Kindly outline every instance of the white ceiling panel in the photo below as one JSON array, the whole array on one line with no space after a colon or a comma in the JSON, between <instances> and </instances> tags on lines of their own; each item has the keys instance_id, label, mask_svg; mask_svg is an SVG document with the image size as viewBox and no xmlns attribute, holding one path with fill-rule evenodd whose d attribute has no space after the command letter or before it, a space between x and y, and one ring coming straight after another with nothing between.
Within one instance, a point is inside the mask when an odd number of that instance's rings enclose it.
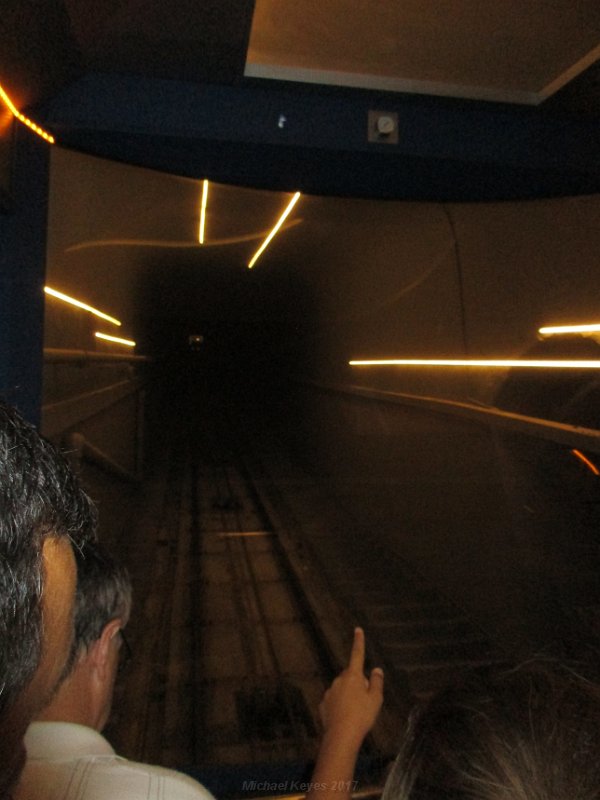
<instances>
[{"instance_id":1,"label":"white ceiling panel","mask_svg":"<svg viewBox=\"0 0 600 800\"><path fill-rule=\"evenodd\" d=\"M538 104L600 58L600 3L596 0L441 0L406 0L399 2L381 0L256 0L245 74L249 76L489 100Z\"/></svg>"}]
</instances>

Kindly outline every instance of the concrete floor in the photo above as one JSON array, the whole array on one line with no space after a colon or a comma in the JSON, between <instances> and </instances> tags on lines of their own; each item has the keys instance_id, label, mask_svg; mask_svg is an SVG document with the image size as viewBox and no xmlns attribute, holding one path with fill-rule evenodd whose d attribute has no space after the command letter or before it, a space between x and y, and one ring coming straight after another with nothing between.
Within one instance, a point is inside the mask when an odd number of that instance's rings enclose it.
<instances>
[{"instance_id":1,"label":"concrete floor","mask_svg":"<svg viewBox=\"0 0 600 800\"><path fill-rule=\"evenodd\" d=\"M375 740L391 755L409 705L471 665L524 658L541 651L575 656L598 643L600 611L599 543L600 481L566 448L425 412L299 389L285 399L263 389L227 397L187 383L150 404L147 475L140 489L121 487L86 465L83 477L100 506L102 538L126 561L133 575L136 599L130 630L137 666L120 687L109 735L123 755L175 766L230 764L261 760L269 749L281 760L311 757L316 741L313 731L303 754L270 747L250 749L233 706L240 687L229 680L245 657L242 643L249 633L231 617L237 583L223 572L228 544L219 533L264 530L264 520L239 514L252 506L233 472L226 492L206 474L209 462L222 468L225 456L214 452L214 442L244 442L261 500L280 527L298 578L305 583L334 668L342 663L354 623L364 625L370 640L370 663L383 663L389 676L388 706ZM314 645L301 645L304 629L295 625L304 612L294 609L264 543L269 537L258 537L250 546L262 560L261 591L266 606L291 628L280 625L276 648L286 679L306 678L301 691L314 725L319 695L330 676L311 663L298 668L298 657ZM202 603L212 623L199 638L194 630L193 591L201 575ZM190 691L205 715L201 724L194 719ZM190 502L192 482L198 486L197 508ZM196 452L191 471L187 454ZM247 620L256 625L256 608Z\"/></svg>"}]
</instances>

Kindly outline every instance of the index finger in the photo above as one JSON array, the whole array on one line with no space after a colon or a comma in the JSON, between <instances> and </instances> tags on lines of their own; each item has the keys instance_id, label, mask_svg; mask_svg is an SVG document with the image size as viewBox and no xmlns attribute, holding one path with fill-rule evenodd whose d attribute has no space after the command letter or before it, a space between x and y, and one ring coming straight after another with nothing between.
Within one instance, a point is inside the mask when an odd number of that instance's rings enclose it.
<instances>
[{"instance_id":1,"label":"index finger","mask_svg":"<svg viewBox=\"0 0 600 800\"><path fill-rule=\"evenodd\" d=\"M364 672L365 647L365 638L363 628L356 627L354 632L354 636L348 667L350 671Z\"/></svg>"}]
</instances>

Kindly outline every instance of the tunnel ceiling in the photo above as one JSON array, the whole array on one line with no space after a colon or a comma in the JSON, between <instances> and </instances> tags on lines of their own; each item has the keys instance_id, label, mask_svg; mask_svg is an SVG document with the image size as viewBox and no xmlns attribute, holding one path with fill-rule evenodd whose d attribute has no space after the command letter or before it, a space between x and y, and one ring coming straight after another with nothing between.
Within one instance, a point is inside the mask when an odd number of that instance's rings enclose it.
<instances>
[{"instance_id":1,"label":"tunnel ceiling","mask_svg":"<svg viewBox=\"0 0 600 800\"><path fill-rule=\"evenodd\" d=\"M345 223L339 201L303 196L252 270L247 269L249 261L265 239L292 198L292 194L227 186L210 182L208 187L204 244L198 243L203 182L95 158L57 148L53 149L48 247L47 284L78 298L84 286L88 302L96 303L125 321L126 334L132 324L156 319L244 322L297 318L302 315L302 288L294 284L298 268L315 257L315 248L333 245L338 236L345 238L356 219L352 216Z\"/></svg>"},{"instance_id":2,"label":"tunnel ceiling","mask_svg":"<svg viewBox=\"0 0 600 800\"><path fill-rule=\"evenodd\" d=\"M62 84L85 72L129 73L156 78L213 83L238 83L244 75L403 92L537 104L577 82L576 92L564 91L563 105L598 114L599 101L597 61L600 55L600 7L595 0L557 0L553 1L489 0L467 3L462 0L433 4L419 0L374 4L369 0L304 0L303 4L288 0L105 0L12 0L4 4L0 30L3 47L2 80L16 88L28 104L50 95Z\"/></svg>"},{"instance_id":3,"label":"tunnel ceiling","mask_svg":"<svg viewBox=\"0 0 600 800\"><path fill-rule=\"evenodd\" d=\"M194 321L224 321L228 323L283 322L300 326L314 324L314 279L327 283L327 274L319 275L324 264L364 263L365 269L347 285L334 280L324 294L339 301L339 314L352 316L357 298L378 297L381 278L372 284L373 236L377 237L379 258L394 272L394 291L403 292L406 286L427 278L437 257L435 250L423 257L423 275L407 274L396 267L404 229L397 219L398 205L379 200L301 196L281 228L250 271L247 265L292 198L290 193L257 190L209 183L206 207L205 243L200 245L198 238L203 182L53 148L52 161L47 271L47 284L77 298L85 287L85 300L124 321L123 335L129 335L157 320ZM444 227L444 216L438 205L410 207L417 219L431 215L435 225Z\"/></svg>"},{"instance_id":4,"label":"tunnel ceiling","mask_svg":"<svg viewBox=\"0 0 600 800\"><path fill-rule=\"evenodd\" d=\"M420 0L372 5L371 0L307 0L300 4L287 0L65 0L8 0L0 21L0 79L22 107L39 105L57 129L59 143L81 151L193 177L278 189L423 200L504 199L599 191L598 124L600 117L600 4L595 0L536 0L525 5L519 0L431 3ZM377 102L400 105L400 140L398 152L378 143L366 148L363 114ZM320 84L322 94L305 94L306 86L290 80ZM556 125L543 116L547 110L559 115ZM482 97L508 103L477 102ZM368 93L343 87L368 87ZM513 113L518 102L526 113Z\"/></svg>"},{"instance_id":5,"label":"tunnel ceiling","mask_svg":"<svg viewBox=\"0 0 600 800\"><path fill-rule=\"evenodd\" d=\"M71 23L71 30L87 70L136 73L152 77L194 81L219 82L234 82L243 72L253 7L253 0L179 0L173 3L162 0L111 0L107 2L95 2L91 0L63 0Z\"/></svg>"},{"instance_id":6,"label":"tunnel ceiling","mask_svg":"<svg viewBox=\"0 0 600 800\"><path fill-rule=\"evenodd\" d=\"M246 75L458 97L539 104L596 60L600 53L600 8L595 0L523 3L519 0L471 2L448 0L442 4L414 0L373 4L372 0L355 0L350 4L344 0L304 0L256 0L246 67Z\"/></svg>"},{"instance_id":7,"label":"tunnel ceiling","mask_svg":"<svg viewBox=\"0 0 600 800\"><path fill-rule=\"evenodd\" d=\"M99 197L109 198L111 219L71 241L55 243L60 257L48 267L65 276L76 258L113 263L114 277L103 282L101 296L145 289L161 313L188 314L199 295L213 312L226 304L234 318L256 314L248 284L247 257L295 189L303 191L303 201L251 285L269 284L270 313L285 312L275 298L295 296L285 288L286 275L315 249L348 240L353 223L342 220L350 201L326 207L309 193L433 201L510 199L600 192L599 125L600 117L600 6L596 0L539 0L525 4L517 0L433 4L418 0L376 5L369 1L263 0L9 0L0 22L0 82L12 92L19 106L41 115L64 148L156 170L141 194L134 197L118 163L102 187L89 180ZM400 140L394 149L385 141L366 142L366 115L370 109L398 112ZM211 179L207 247L195 244L201 177ZM153 175L179 183L176 193L156 188ZM274 193L218 186L218 182L281 190ZM127 259L127 269L117 275L118 259ZM71 212L88 216L86 203ZM79 174L64 171L73 186Z\"/></svg>"},{"instance_id":8,"label":"tunnel ceiling","mask_svg":"<svg viewBox=\"0 0 600 800\"><path fill-rule=\"evenodd\" d=\"M518 0L467 3L457 0L434 6L421 0L374 5L366 0L308 0L300 4L285 0L106 0L9 0L0 22L0 82L11 91L20 108L32 108L66 147L122 161L186 175L262 187L355 196L375 196L414 199L503 199L596 192L600 186L600 169L595 145L599 118L600 5L594 0L537 0L524 5ZM373 108L398 113L399 144L391 149L385 137L367 140L366 114Z\"/></svg>"}]
</instances>

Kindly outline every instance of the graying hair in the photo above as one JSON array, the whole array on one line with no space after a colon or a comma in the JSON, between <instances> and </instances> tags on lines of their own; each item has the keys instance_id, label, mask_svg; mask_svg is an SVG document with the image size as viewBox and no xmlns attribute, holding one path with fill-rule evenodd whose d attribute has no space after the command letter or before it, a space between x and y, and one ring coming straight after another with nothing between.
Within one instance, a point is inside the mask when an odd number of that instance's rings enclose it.
<instances>
[{"instance_id":1,"label":"graying hair","mask_svg":"<svg viewBox=\"0 0 600 800\"><path fill-rule=\"evenodd\" d=\"M45 539L63 537L70 540L75 550L96 536L97 513L93 503L82 489L64 457L51 443L40 436L33 426L24 420L16 410L0 401L0 720L33 676L40 662L43 636L42 598L44 589L43 547Z\"/></svg>"},{"instance_id":2,"label":"graying hair","mask_svg":"<svg viewBox=\"0 0 600 800\"><path fill-rule=\"evenodd\" d=\"M411 717L401 750L385 787L382 800L598 800L600 796L600 686L573 669L556 662L535 660L513 669L490 669L472 673L458 685L447 688Z\"/></svg>"},{"instance_id":3,"label":"graying hair","mask_svg":"<svg viewBox=\"0 0 600 800\"><path fill-rule=\"evenodd\" d=\"M78 573L74 618L74 626L73 657L90 647L95 640L99 639L106 624L115 619L122 619L126 623L130 614L132 590L130 576L125 567L119 563L98 543L84 545L76 557Z\"/></svg>"}]
</instances>

